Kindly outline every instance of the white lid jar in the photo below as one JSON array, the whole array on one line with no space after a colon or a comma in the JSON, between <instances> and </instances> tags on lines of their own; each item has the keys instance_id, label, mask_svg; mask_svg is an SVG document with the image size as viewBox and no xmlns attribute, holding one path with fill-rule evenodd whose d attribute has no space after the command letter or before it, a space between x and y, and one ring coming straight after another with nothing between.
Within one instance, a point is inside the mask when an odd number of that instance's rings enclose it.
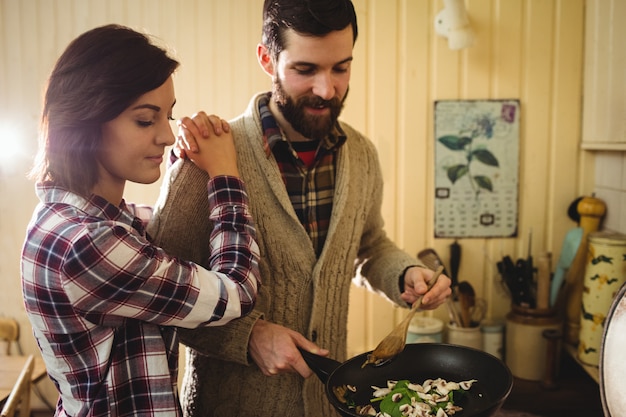
<instances>
[{"instance_id":1,"label":"white lid jar","mask_svg":"<svg viewBox=\"0 0 626 417\"><path fill-rule=\"evenodd\" d=\"M411 320L408 331L406 342L409 343L441 343L442 339L443 321L436 318L420 316L416 316Z\"/></svg>"}]
</instances>

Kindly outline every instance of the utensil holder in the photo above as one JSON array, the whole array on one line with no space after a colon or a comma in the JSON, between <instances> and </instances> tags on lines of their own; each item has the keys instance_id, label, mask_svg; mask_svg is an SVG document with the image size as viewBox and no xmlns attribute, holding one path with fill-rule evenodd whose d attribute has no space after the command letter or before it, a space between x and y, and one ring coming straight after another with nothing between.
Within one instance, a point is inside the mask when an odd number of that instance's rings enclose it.
<instances>
[{"instance_id":1,"label":"utensil holder","mask_svg":"<svg viewBox=\"0 0 626 417\"><path fill-rule=\"evenodd\" d=\"M532 309L513 305L512 310L506 317L505 361L514 376L525 380L540 381L544 378L546 370L548 342L543 336L544 330L562 330L563 322L557 315L555 309Z\"/></svg>"},{"instance_id":2,"label":"utensil holder","mask_svg":"<svg viewBox=\"0 0 626 417\"><path fill-rule=\"evenodd\" d=\"M481 350L483 349L483 339L480 326L468 327L462 327L458 326L454 323L448 323L447 340L449 344L461 345Z\"/></svg>"}]
</instances>

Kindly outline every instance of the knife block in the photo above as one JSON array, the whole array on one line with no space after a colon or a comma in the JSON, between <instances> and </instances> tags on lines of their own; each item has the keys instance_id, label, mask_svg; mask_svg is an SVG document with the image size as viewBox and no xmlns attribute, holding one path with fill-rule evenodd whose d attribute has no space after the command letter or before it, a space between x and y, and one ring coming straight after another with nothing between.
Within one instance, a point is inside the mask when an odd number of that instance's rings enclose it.
<instances>
[{"instance_id":1,"label":"knife block","mask_svg":"<svg viewBox=\"0 0 626 417\"><path fill-rule=\"evenodd\" d=\"M566 297L565 314L566 318L565 331L565 341L570 344L577 345L579 341L581 308L584 285L584 275L587 262L588 242L588 234L598 230L601 221L606 211L606 206L603 201L594 197L585 197L577 204L577 210L580 215L580 226L583 230L580 244L571 266L568 270L565 281L566 283L566 290L564 293Z\"/></svg>"}]
</instances>

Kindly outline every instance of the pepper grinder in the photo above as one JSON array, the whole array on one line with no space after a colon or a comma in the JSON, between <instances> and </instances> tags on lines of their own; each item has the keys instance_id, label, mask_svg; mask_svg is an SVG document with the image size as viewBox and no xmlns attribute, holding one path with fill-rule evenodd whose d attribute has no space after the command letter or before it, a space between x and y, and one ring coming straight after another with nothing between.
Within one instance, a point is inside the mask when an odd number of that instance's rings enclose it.
<instances>
[{"instance_id":1,"label":"pepper grinder","mask_svg":"<svg viewBox=\"0 0 626 417\"><path fill-rule=\"evenodd\" d=\"M584 286L584 276L587 258L588 244L588 237L589 233L597 231L601 221L606 211L606 204L601 200L594 197L585 197L578 202L577 210L580 215L580 226L583 230L580 244L573 261L567 272L566 279L567 290L565 294L566 296L566 329L565 336L566 342L573 345L577 345L579 341L580 321L582 297Z\"/></svg>"}]
</instances>

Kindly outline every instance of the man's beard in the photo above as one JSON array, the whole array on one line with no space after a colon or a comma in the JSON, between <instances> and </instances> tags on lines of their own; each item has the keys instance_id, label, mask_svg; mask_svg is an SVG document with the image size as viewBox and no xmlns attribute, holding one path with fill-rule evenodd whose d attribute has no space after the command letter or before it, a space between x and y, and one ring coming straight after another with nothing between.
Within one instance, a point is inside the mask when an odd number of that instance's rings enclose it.
<instances>
[{"instance_id":1,"label":"man's beard","mask_svg":"<svg viewBox=\"0 0 626 417\"><path fill-rule=\"evenodd\" d=\"M306 96L299 99L295 102L292 97L288 95L284 89L280 79L275 79L273 83L273 88L272 97L287 122L299 133L308 139L319 140L327 136L335 126L344 104L348 92L341 101L337 96L329 100L325 100L317 96ZM305 107L320 108L323 106L330 110L330 115L316 116L309 114L305 111Z\"/></svg>"}]
</instances>

